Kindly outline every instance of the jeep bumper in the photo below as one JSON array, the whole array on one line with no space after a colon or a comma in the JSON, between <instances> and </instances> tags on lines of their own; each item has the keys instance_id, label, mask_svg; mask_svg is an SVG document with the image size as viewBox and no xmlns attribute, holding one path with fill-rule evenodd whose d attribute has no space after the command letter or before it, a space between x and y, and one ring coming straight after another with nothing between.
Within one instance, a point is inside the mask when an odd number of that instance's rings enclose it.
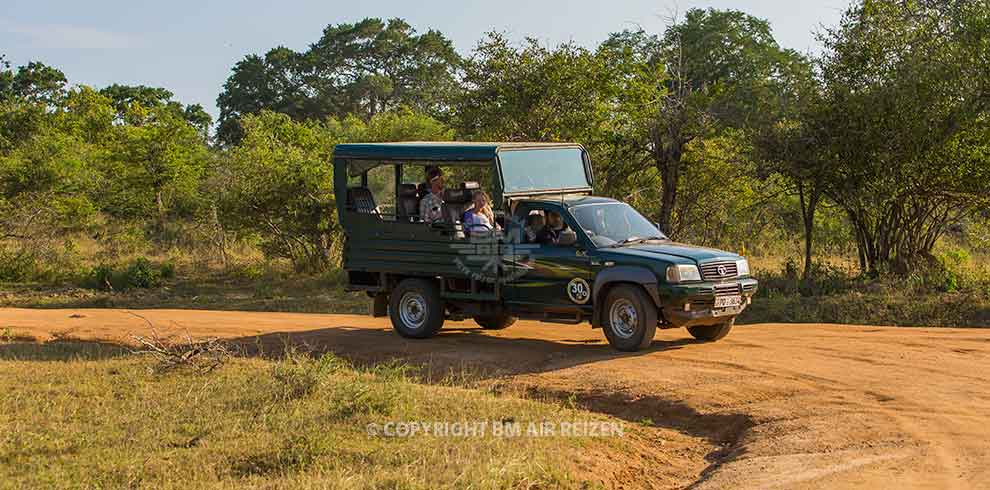
<instances>
[{"instance_id":1,"label":"jeep bumper","mask_svg":"<svg viewBox=\"0 0 990 490\"><path fill-rule=\"evenodd\" d=\"M742 313L757 290L758 282L752 277L715 283L711 282L684 284L660 284L659 290L661 314L665 323L660 328L674 328L713 324L730 320ZM742 297L742 304L736 307L714 308L716 296L733 296L738 295Z\"/></svg>"}]
</instances>

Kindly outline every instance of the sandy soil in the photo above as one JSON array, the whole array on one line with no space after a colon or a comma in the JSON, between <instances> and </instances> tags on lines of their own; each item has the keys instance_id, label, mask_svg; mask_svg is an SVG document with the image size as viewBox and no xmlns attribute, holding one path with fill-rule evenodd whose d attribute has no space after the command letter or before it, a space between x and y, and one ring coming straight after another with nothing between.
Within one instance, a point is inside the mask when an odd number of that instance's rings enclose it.
<instances>
[{"instance_id":1,"label":"sandy soil","mask_svg":"<svg viewBox=\"0 0 990 490\"><path fill-rule=\"evenodd\" d=\"M242 339L246 342L280 342L284 336L364 362L396 357L422 365L490 373L500 383L512 383L540 393L572 397L585 407L631 421L649 421L674 435L670 444L661 439L637 450L654 453L653 461L679 461L654 483L649 468L615 476L623 488L678 486L694 488L990 488L990 330L897 328L802 324L764 324L737 327L725 340L712 344L694 343L683 330L660 331L651 349L631 355L610 350L600 332L586 327L521 322L501 332L482 331L469 322L447 324L440 335L427 341L407 341L392 333L386 320L361 316L169 310L40 310L1 309L0 330L47 339L54 335L125 342L130 333L147 334L149 322L164 331Z\"/></svg>"}]
</instances>

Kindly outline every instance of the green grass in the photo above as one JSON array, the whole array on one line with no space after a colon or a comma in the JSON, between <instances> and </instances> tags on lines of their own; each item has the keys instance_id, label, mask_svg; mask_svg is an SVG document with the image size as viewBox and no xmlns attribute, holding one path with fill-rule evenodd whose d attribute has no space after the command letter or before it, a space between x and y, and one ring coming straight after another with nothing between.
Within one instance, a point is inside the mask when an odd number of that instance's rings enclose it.
<instances>
[{"instance_id":1,"label":"green grass","mask_svg":"<svg viewBox=\"0 0 990 490\"><path fill-rule=\"evenodd\" d=\"M813 282L805 284L797 278L797 265L776 257L753 259L754 271L761 284L757 297L740 319L740 323L788 322L835 323L916 326L989 327L990 318L990 259L980 254L950 268L916 272L906 277L888 277L873 281L860 277L856 264L849 257L830 257L824 262L816 264ZM365 294L345 292L343 274L339 271L318 275L302 275L275 268L245 266L228 272L209 270L194 272L187 267L177 278L164 281L161 286L109 292L67 285L61 287L44 284L0 284L0 307L59 308L161 308L366 314L370 302Z\"/></svg>"},{"instance_id":2,"label":"green grass","mask_svg":"<svg viewBox=\"0 0 990 490\"><path fill-rule=\"evenodd\" d=\"M555 403L477 389L416 383L398 364L359 369L334 356L314 357L291 353L278 359L238 358L207 374L181 370L156 375L151 357L135 355L116 345L67 341L45 344L11 341L0 343L0 472L0 487L7 488L398 488L425 489L448 488L506 489L517 488L597 488L601 483L582 481L593 454L615 451L629 452L636 428L626 424L626 437L602 439L563 437L377 437L368 435L367 425L399 421L515 421L523 424L548 420L614 420Z\"/></svg>"},{"instance_id":3,"label":"green grass","mask_svg":"<svg viewBox=\"0 0 990 490\"><path fill-rule=\"evenodd\" d=\"M315 276L284 273L254 274L225 273L209 271L201 274L181 275L177 278L165 281L159 286L146 289L130 289L122 291L105 291L70 285L55 286L48 284L0 284L0 307L51 308L178 308L255 311L274 311L320 313L368 313L368 298L365 294L345 292L338 274Z\"/></svg>"}]
</instances>

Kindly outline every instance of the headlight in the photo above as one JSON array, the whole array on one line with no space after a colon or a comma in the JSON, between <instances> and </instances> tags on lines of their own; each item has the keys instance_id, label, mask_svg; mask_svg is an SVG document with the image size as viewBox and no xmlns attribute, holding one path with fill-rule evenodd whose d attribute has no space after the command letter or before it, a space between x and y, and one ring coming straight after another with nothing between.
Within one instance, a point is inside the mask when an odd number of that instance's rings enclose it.
<instances>
[{"instance_id":1,"label":"headlight","mask_svg":"<svg viewBox=\"0 0 990 490\"><path fill-rule=\"evenodd\" d=\"M671 265L666 269L666 278L669 283L677 283L689 281L701 281L701 276L698 267L694 265L677 264Z\"/></svg>"},{"instance_id":2,"label":"headlight","mask_svg":"<svg viewBox=\"0 0 990 490\"><path fill-rule=\"evenodd\" d=\"M750 272L748 261L747 259L741 259L736 261L737 271L737 276L749 276Z\"/></svg>"}]
</instances>

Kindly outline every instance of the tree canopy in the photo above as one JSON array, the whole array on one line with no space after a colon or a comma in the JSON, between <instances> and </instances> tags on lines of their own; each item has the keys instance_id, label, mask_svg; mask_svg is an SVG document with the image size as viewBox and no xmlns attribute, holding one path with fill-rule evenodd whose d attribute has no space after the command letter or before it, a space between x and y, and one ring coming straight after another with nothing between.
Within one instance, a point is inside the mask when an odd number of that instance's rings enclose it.
<instances>
[{"instance_id":1,"label":"tree canopy","mask_svg":"<svg viewBox=\"0 0 990 490\"><path fill-rule=\"evenodd\" d=\"M326 26L320 39L302 53L283 47L274 48L263 56L249 55L236 64L217 101L220 111L219 138L225 142L235 142L239 136L237 121L240 116L267 110L284 113L296 120L354 116L367 120L377 114L404 106L432 115L438 115L449 110L460 60L450 41L438 31L432 30L419 34L404 20L368 18L356 23Z\"/></svg>"}]
</instances>

